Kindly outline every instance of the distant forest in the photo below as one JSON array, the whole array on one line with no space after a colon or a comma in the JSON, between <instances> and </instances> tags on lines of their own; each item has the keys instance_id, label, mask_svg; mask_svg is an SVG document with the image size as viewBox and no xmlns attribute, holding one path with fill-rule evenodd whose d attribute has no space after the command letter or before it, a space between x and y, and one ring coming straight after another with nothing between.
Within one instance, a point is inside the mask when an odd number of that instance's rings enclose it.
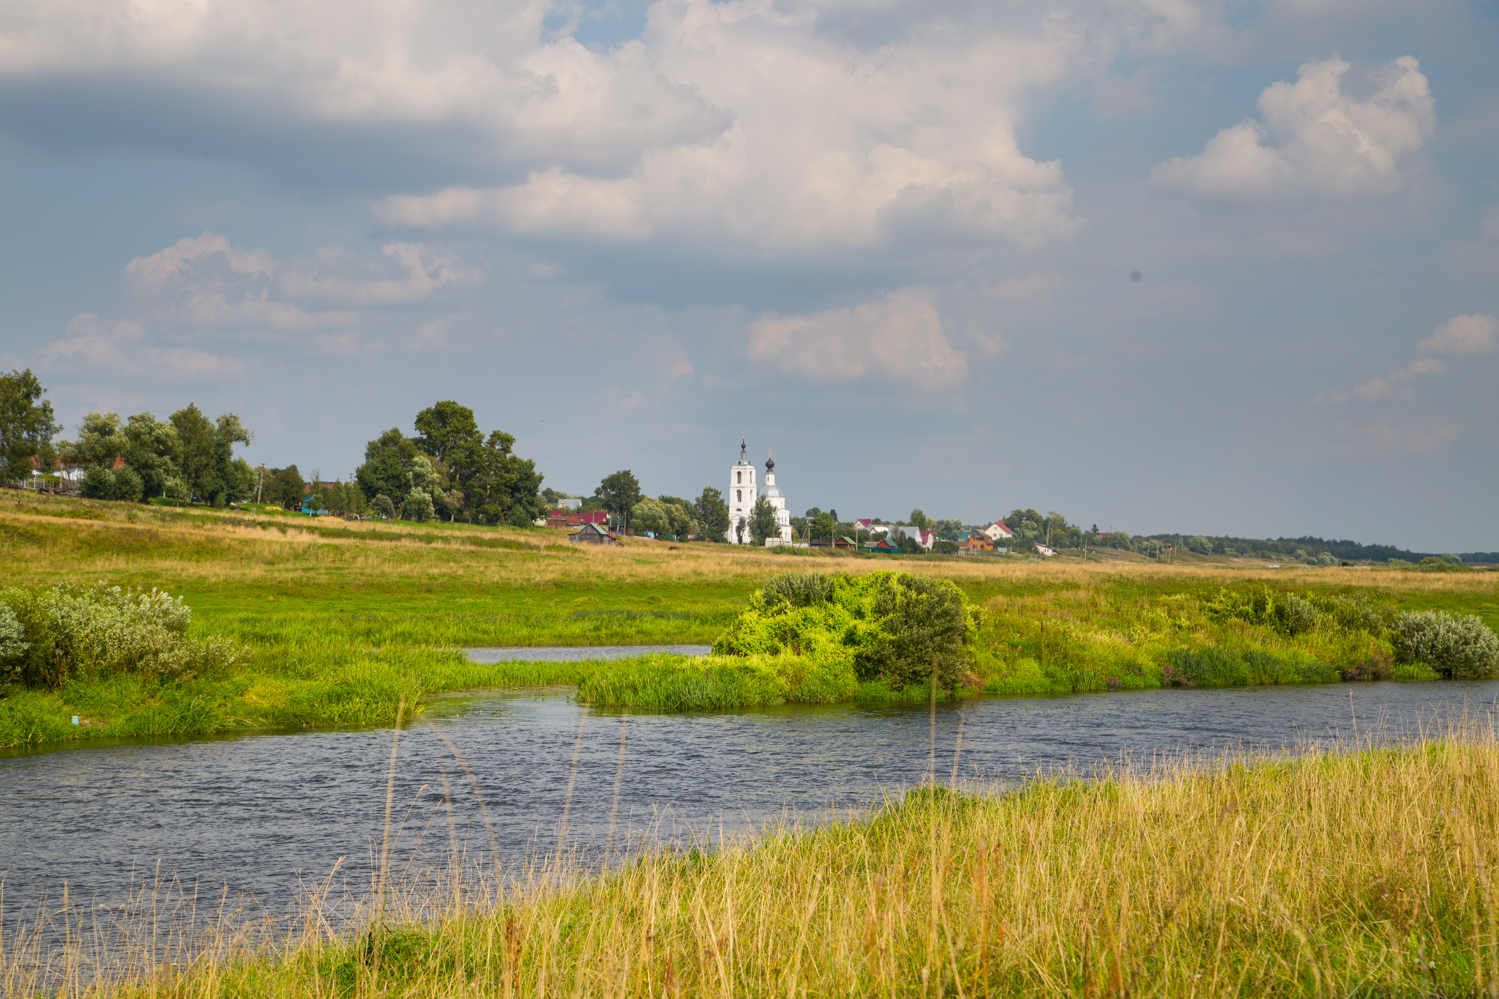
<instances>
[{"instance_id":1,"label":"distant forest","mask_svg":"<svg viewBox=\"0 0 1499 999\"><path fill-rule=\"evenodd\" d=\"M1438 553L1409 551L1388 545L1365 545L1349 540L1331 540L1309 536L1293 538L1258 539L1223 536L1207 536L1215 553L1268 557L1283 556L1292 558L1299 550L1310 556L1326 552L1341 561L1367 561L1384 562L1394 559L1415 562L1427 557L1455 554L1466 565L1499 564L1499 552ZM1146 536L1163 544L1186 546L1189 536L1172 534Z\"/></svg>"}]
</instances>

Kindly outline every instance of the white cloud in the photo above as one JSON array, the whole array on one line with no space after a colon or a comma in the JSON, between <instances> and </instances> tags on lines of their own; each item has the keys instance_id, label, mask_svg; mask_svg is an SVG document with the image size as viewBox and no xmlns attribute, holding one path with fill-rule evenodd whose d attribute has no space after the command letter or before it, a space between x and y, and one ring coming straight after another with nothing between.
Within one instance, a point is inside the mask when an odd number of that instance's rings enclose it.
<instances>
[{"instance_id":1,"label":"white cloud","mask_svg":"<svg viewBox=\"0 0 1499 999\"><path fill-rule=\"evenodd\" d=\"M914 286L850 308L787 316L768 314L749 324L751 360L773 364L814 381L831 382L876 375L931 390L950 386L967 378L966 354L954 348L944 334L941 317L928 290Z\"/></svg>"},{"instance_id":2,"label":"white cloud","mask_svg":"<svg viewBox=\"0 0 1499 999\"><path fill-rule=\"evenodd\" d=\"M1476 313L1457 315L1436 329L1432 337L1420 342L1421 349L1447 353L1472 354L1494 350L1499 344L1499 322L1492 316Z\"/></svg>"},{"instance_id":3,"label":"white cloud","mask_svg":"<svg viewBox=\"0 0 1499 999\"><path fill-rule=\"evenodd\" d=\"M278 331L307 331L355 326L361 321L358 309L418 302L428 298L444 286L479 280L482 276L452 258L419 244L392 241L381 248L380 254L358 255L338 247L320 247L308 258L273 259L265 250L237 250L225 235L206 232L195 238L185 238L157 253L132 260L124 269L125 284L135 299L141 314L161 323L221 328L254 328Z\"/></svg>"},{"instance_id":4,"label":"white cloud","mask_svg":"<svg viewBox=\"0 0 1499 999\"><path fill-rule=\"evenodd\" d=\"M447 255L420 244L391 242L375 254L361 255L336 247L323 247L308 256L276 260L267 251L236 248L225 235L206 232L197 237L185 238L159 252L131 260L122 271L127 296L118 319L103 319L89 312L71 320L65 334L40 350L39 364L58 370L94 369L133 376L153 375L173 380L228 377L248 371L246 361L202 349L207 342L242 332L290 335L305 353L352 358L380 344L365 333L381 308L428 300L445 286L476 282L483 276ZM422 326L418 340L440 339L449 324L437 319Z\"/></svg>"},{"instance_id":5,"label":"white cloud","mask_svg":"<svg viewBox=\"0 0 1499 999\"><path fill-rule=\"evenodd\" d=\"M1059 80L1079 42L1057 24L1012 37L915 27L907 40L867 50L819 33L810 11L784 13L769 0L661 0L652 7L640 51L641 63L725 114L711 134L647 144L625 171L588 171L556 162L536 168L521 183L491 187L453 187L434 194L393 196L375 204L378 219L413 228L475 223L510 231L632 242L665 233L717 246L727 241L766 250L885 244L917 231L963 240L1002 238L1027 243L1072 232L1071 193L1056 162L1039 163L1020 152L1015 133L1021 99L1030 88Z\"/></svg>"},{"instance_id":6,"label":"white cloud","mask_svg":"<svg viewBox=\"0 0 1499 999\"><path fill-rule=\"evenodd\" d=\"M1338 194L1391 189L1403 180L1402 162L1421 147L1433 128L1434 104L1417 59L1404 55L1373 73L1373 92L1364 100L1345 91L1344 80L1352 65L1338 58L1301 65L1296 84L1279 81L1263 91L1257 102L1266 124L1249 119L1219 132L1198 156L1172 159L1153 168L1150 180L1155 185L1204 196L1253 198L1302 191Z\"/></svg>"},{"instance_id":7,"label":"white cloud","mask_svg":"<svg viewBox=\"0 0 1499 999\"><path fill-rule=\"evenodd\" d=\"M112 377L148 377L179 381L194 381L235 377L245 373L250 365L244 360L183 346L159 346L146 342L140 324L127 321L105 321L90 312L73 317L69 323L64 337L49 344L41 351L40 364L51 369L74 372L88 370L108 372Z\"/></svg>"},{"instance_id":8,"label":"white cloud","mask_svg":"<svg viewBox=\"0 0 1499 999\"><path fill-rule=\"evenodd\" d=\"M1402 384L1418 376L1442 374L1448 370L1446 365L1439 360L1431 358L1420 358L1386 377L1376 377L1354 388L1351 393L1359 399L1368 402L1384 399L1395 399L1401 401L1413 401L1416 397L1414 391ZM1342 403L1348 401L1349 395L1345 392L1330 392L1318 395L1313 401L1317 403Z\"/></svg>"}]
</instances>

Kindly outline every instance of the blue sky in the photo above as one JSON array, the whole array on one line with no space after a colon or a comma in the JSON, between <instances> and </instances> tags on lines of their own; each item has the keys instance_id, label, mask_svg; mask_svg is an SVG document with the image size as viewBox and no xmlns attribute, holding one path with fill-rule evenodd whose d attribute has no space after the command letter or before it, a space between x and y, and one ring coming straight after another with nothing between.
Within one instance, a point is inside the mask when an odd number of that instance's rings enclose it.
<instances>
[{"instance_id":1,"label":"blue sky","mask_svg":"<svg viewBox=\"0 0 1499 999\"><path fill-rule=\"evenodd\" d=\"M759 461L771 447L790 506L896 518L914 508L976 522L1024 505L1131 532L1338 536L1437 551L1499 550L1499 22L1484 4L1284 0L1262 3L1112 0L1025 4L768 0L481 4L460 0L17 0L0 13L0 368L32 367L70 430L89 411L236 411L255 432L248 460L344 476L359 464L365 442L440 398L471 405L484 429L505 428L556 488L585 493L616 468L632 468L648 492L687 495L724 484L742 432Z\"/></svg>"}]
</instances>

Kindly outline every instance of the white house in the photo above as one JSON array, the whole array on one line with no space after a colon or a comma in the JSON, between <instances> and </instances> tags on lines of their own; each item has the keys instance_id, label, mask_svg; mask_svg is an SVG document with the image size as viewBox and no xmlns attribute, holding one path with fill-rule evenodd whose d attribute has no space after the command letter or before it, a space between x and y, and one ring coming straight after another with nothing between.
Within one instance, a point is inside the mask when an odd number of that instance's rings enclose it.
<instances>
[{"instance_id":1,"label":"white house","mask_svg":"<svg viewBox=\"0 0 1499 999\"><path fill-rule=\"evenodd\" d=\"M1003 519L998 519L993 524L981 529L981 533L985 534L991 541L997 544L1002 541L1007 541L1013 538L1013 532L1004 524Z\"/></svg>"}]
</instances>

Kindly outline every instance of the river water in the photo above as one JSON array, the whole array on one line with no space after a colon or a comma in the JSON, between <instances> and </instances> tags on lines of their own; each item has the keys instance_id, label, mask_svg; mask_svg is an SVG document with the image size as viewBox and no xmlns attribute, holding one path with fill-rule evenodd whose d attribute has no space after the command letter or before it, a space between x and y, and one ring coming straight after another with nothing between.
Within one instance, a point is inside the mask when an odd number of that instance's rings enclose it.
<instances>
[{"instance_id":1,"label":"river water","mask_svg":"<svg viewBox=\"0 0 1499 999\"><path fill-rule=\"evenodd\" d=\"M926 707L802 706L697 714L624 714L583 708L558 688L477 692L434 699L421 722L400 734L394 773L395 867L442 864L453 839L471 854L490 855L490 844L479 803L482 795L500 861L508 865L554 849L565 810L568 837L595 848L607 838L611 815L639 841L744 831L788 814L812 820L864 807L923 780L934 764L940 780L950 780L961 727L957 770L965 781L1013 783L1046 769L1070 766L1085 772L1125 756L1147 764L1153 754L1279 748L1378 732L1381 740L1413 736L1463 715L1491 715L1499 704L1499 680L1113 692L1058 698L1010 698L937 705L934 727ZM9 919L69 889L71 898L115 905L145 873L176 879L205 898L223 890L252 897L271 911L285 911L304 885L327 876L341 856L340 884L353 893L367 887L383 828L393 732L385 729L272 734L57 750L0 757L0 869ZM473 779L457 764L449 743L462 754Z\"/></svg>"}]
</instances>

